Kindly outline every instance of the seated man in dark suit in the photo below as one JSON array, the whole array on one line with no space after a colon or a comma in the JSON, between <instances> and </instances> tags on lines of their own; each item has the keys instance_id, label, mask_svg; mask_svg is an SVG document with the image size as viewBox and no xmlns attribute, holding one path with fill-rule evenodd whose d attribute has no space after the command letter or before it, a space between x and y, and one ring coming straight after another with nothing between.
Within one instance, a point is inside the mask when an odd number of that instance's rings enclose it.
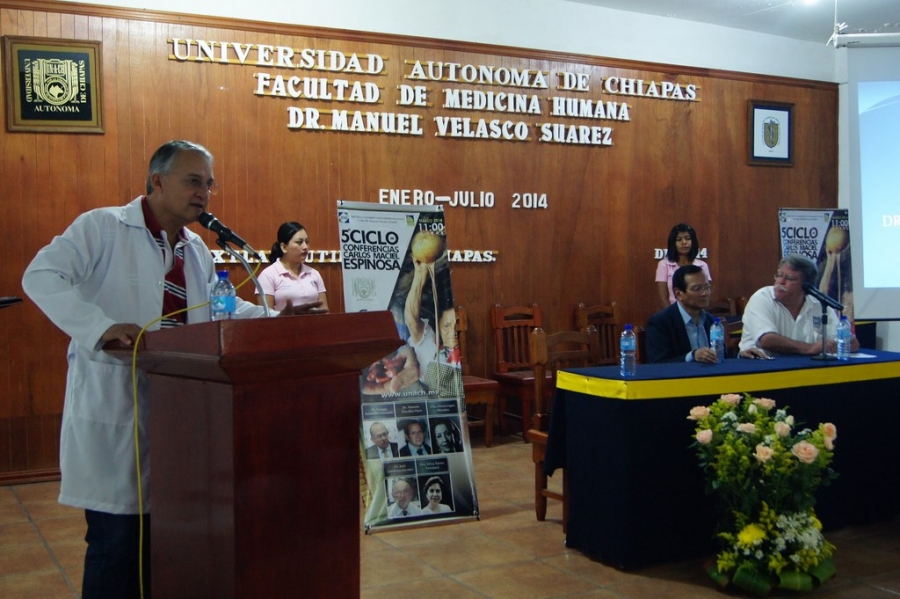
<instances>
[{"instance_id":1,"label":"seated man in dark suit","mask_svg":"<svg viewBox=\"0 0 900 599\"><path fill-rule=\"evenodd\" d=\"M676 270L673 276L673 290L677 301L661 311L654 314L648 321L646 332L647 357L649 362L695 362L713 363L717 361L715 351L710 347L709 331L714 319L704 309L709 306L711 289L708 279L700 267L693 265L687 265ZM756 355L759 350L755 349L740 353L742 357L765 357Z\"/></svg>"}]
</instances>

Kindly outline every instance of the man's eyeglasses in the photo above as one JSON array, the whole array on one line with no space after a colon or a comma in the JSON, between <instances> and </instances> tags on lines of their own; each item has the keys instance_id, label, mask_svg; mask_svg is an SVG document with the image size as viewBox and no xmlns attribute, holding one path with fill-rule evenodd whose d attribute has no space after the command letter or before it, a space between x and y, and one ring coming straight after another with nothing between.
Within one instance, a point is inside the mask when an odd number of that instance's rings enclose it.
<instances>
[{"instance_id":1,"label":"man's eyeglasses","mask_svg":"<svg viewBox=\"0 0 900 599\"><path fill-rule=\"evenodd\" d=\"M709 293L713 290L713 286L709 284L705 285L695 285L688 288L688 291L695 293Z\"/></svg>"},{"instance_id":2,"label":"man's eyeglasses","mask_svg":"<svg viewBox=\"0 0 900 599\"><path fill-rule=\"evenodd\" d=\"M776 280L780 278L784 279L786 281L791 282L795 282L799 280L799 278L795 276L782 273L779 272L774 274L774 279Z\"/></svg>"},{"instance_id":3,"label":"man's eyeglasses","mask_svg":"<svg viewBox=\"0 0 900 599\"><path fill-rule=\"evenodd\" d=\"M196 191L203 193L207 193L215 196L218 191L219 187L218 183L214 180L203 181L200 177L190 176L183 179L184 184L188 187Z\"/></svg>"}]
</instances>

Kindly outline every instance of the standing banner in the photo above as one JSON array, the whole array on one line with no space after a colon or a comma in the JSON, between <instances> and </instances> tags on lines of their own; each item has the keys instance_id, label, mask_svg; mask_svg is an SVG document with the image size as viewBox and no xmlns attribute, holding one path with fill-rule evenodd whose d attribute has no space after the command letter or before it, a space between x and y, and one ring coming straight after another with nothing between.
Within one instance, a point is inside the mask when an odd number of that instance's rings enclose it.
<instances>
[{"instance_id":1,"label":"standing banner","mask_svg":"<svg viewBox=\"0 0 900 599\"><path fill-rule=\"evenodd\" d=\"M818 286L820 291L835 299L844 306L844 314L853 324L853 295L851 254L848 209L825 210L821 209L794 209L780 208L779 214L782 257L791 254L802 254L817 263L819 274Z\"/></svg>"},{"instance_id":2,"label":"standing banner","mask_svg":"<svg viewBox=\"0 0 900 599\"><path fill-rule=\"evenodd\" d=\"M368 497L364 524L367 532L374 527L394 527L442 520L478 517L478 505L475 487L463 387L443 211L441 207L414 207L338 201L345 312L390 310L398 329L400 348L362 371L360 379L361 428L360 445Z\"/></svg>"}]
</instances>

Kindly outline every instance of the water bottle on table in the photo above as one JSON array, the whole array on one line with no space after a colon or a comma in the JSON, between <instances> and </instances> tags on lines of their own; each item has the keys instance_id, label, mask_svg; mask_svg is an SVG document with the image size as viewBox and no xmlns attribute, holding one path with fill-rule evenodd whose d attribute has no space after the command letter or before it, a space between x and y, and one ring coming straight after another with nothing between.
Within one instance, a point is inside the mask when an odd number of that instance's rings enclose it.
<instances>
[{"instance_id":1,"label":"water bottle on table","mask_svg":"<svg viewBox=\"0 0 900 599\"><path fill-rule=\"evenodd\" d=\"M846 316L842 315L837 326L837 336L836 340L837 344L837 359L843 361L848 361L851 353L851 338L852 334L850 324Z\"/></svg>"},{"instance_id":2,"label":"water bottle on table","mask_svg":"<svg viewBox=\"0 0 900 599\"><path fill-rule=\"evenodd\" d=\"M218 280L214 285L211 291L210 298L210 312L211 320L215 321L231 319L233 317L236 307L236 295L234 285L230 282L228 271L223 270L217 272Z\"/></svg>"},{"instance_id":3,"label":"water bottle on table","mask_svg":"<svg viewBox=\"0 0 900 599\"><path fill-rule=\"evenodd\" d=\"M725 333L720 317L715 317L714 321L710 328L710 346L715 351L717 359L717 363L724 363L725 357Z\"/></svg>"},{"instance_id":4,"label":"water bottle on table","mask_svg":"<svg viewBox=\"0 0 900 599\"><path fill-rule=\"evenodd\" d=\"M625 328L620 337L620 375L623 377L634 377L636 373L636 337L631 324L626 324Z\"/></svg>"}]
</instances>

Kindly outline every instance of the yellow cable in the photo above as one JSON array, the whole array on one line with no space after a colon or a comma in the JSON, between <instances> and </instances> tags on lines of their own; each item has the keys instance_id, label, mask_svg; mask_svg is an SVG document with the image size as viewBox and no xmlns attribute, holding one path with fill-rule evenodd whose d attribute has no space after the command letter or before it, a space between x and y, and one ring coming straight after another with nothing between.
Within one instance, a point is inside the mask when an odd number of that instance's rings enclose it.
<instances>
[{"instance_id":1,"label":"yellow cable","mask_svg":"<svg viewBox=\"0 0 900 599\"><path fill-rule=\"evenodd\" d=\"M140 598L144 599L143 550L144 529L141 470L139 443L138 392L137 362L138 350L142 336L149 327L162 320L184 312L208 306L210 302L206 302L172 312L161 316L147 323L140 331L133 343L132 362L133 396L133 427L135 447L135 456L138 504L139 508L139 576ZM235 289L239 288L249 281L260 269L262 263L258 263L253 273L242 281Z\"/></svg>"}]
</instances>

